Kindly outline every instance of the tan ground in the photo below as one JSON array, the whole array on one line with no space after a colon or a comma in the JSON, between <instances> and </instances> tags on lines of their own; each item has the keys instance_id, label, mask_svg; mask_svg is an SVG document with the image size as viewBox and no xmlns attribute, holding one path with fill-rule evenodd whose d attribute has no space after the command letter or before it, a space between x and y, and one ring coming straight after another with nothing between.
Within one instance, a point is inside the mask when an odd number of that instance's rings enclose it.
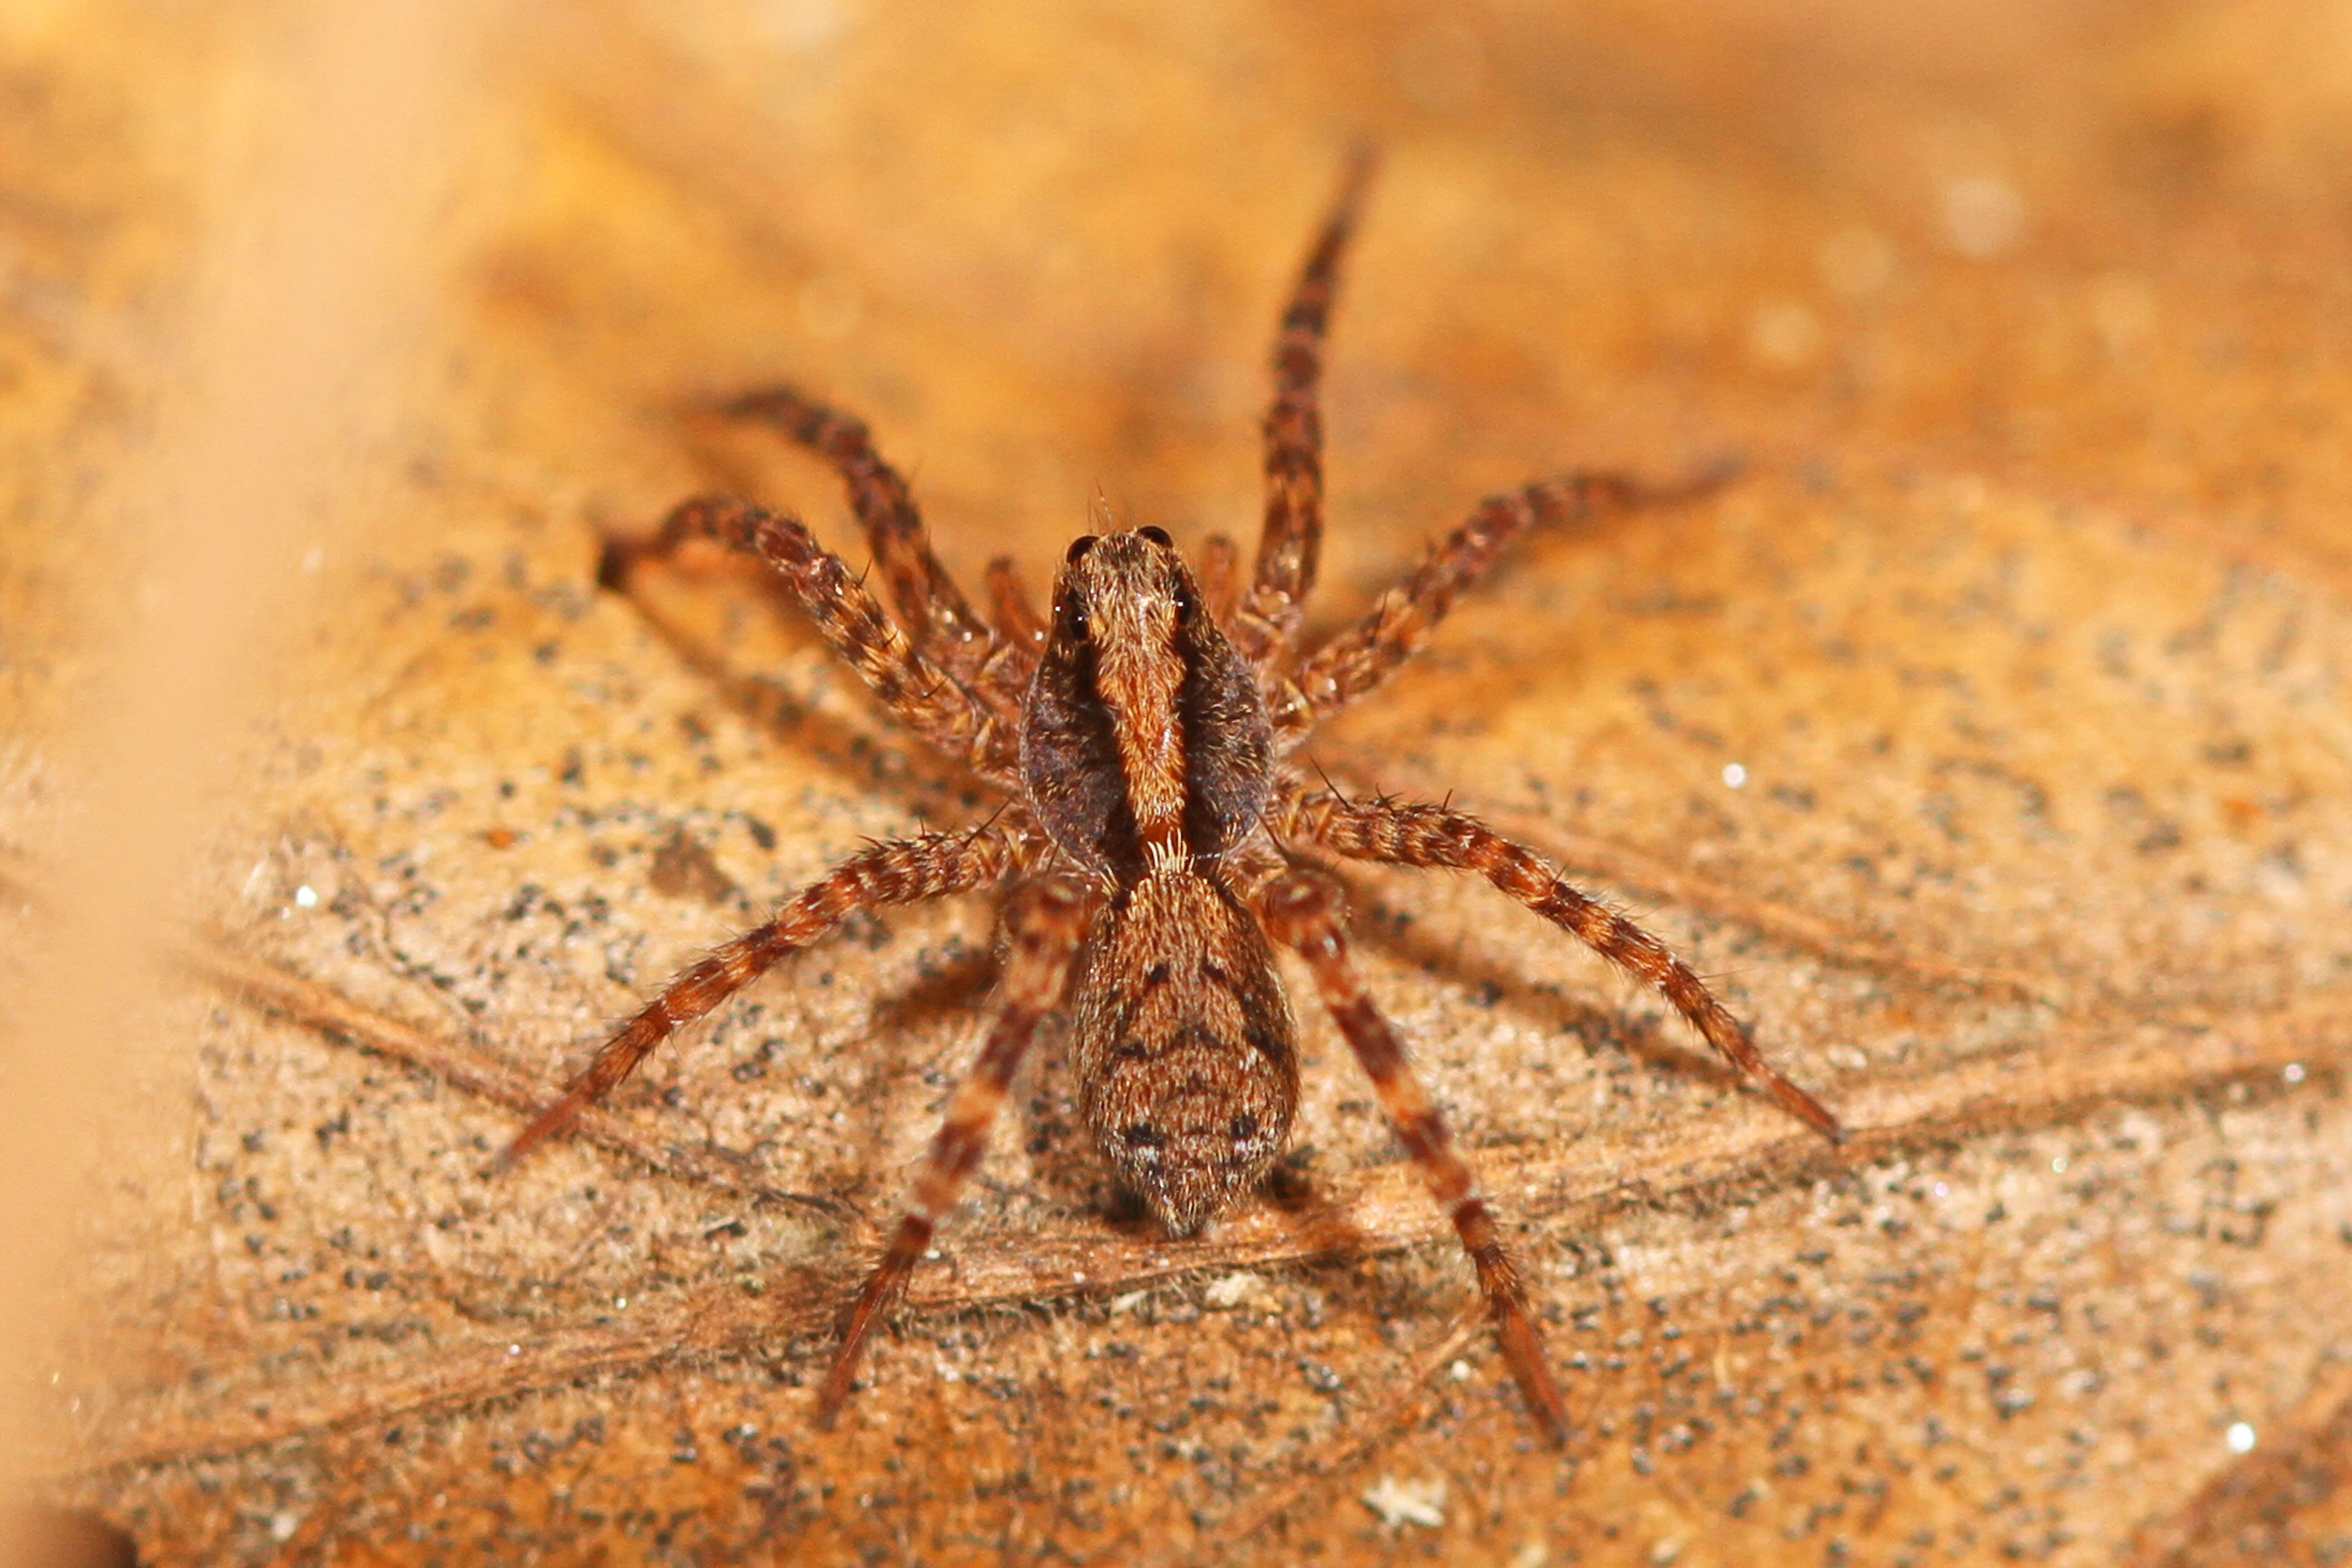
<instances>
[{"instance_id":1,"label":"tan ground","mask_svg":"<svg viewBox=\"0 0 2352 1568\"><path fill-rule=\"evenodd\" d=\"M251 779L212 845L147 1067L80 1135L63 1310L35 1366L52 1436L30 1461L36 1492L127 1527L148 1563L1158 1562L1767 1564L2352 1561L2352 30L2340 5L1500 1L1441 22L1409 5L608 2L520 12L464 82L418 345L426 371L377 457L394 480L323 501L329 552L267 721L220 736ZM1316 747L1335 776L1457 801L1538 843L1675 942L1860 1135L1832 1152L1734 1089L1658 1005L1478 886L1360 875L1363 962L1453 1110L1528 1258L1580 1426L1565 1455L1541 1446L1478 1322L1468 1276L1322 1020L1308 1022L1307 1195L1179 1246L1117 1226L1051 1045L837 1434L810 1428L831 1325L968 1050L988 979L982 906L862 921L656 1063L590 1131L494 1183L478 1168L598 1033L670 970L867 837L977 816L988 803L882 723L809 635L723 574L653 584L682 641L592 586L596 541L710 483L752 485L851 549L836 489L812 463L680 418L694 397L785 377L866 415L962 573L1005 551L1042 579L1096 494L1186 542L1251 526L1263 356L1279 294L1353 137L1387 160L1340 310L1328 396L1333 526L1318 626L1339 625L1492 487L1580 464L1667 473L1740 452L1750 475L1704 506L1526 547L1406 679ZM5 963L28 971L79 777L68 726L126 604L116 497L160 408L204 227L189 127L285 89L262 30L167 5L21 9L0 31L0 832L16 890Z\"/></svg>"}]
</instances>

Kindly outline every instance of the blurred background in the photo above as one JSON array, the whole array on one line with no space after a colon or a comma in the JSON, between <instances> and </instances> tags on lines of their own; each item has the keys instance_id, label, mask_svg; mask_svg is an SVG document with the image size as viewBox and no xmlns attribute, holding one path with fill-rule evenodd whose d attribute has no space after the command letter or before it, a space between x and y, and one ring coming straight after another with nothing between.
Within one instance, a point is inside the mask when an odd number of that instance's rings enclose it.
<instances>
[{"instance_id":1,"label":"blurred background","mask_svg":"<svg viewBox=\"0 0 2352 1568\"><path fill-rule=\"evenodd\" d=\"M6 980L12 1483L26 1540L101 1528L140 1562L1413 1559L1481 1563L2352 1561L2352 1134L2341 1100L2352 976L2352 5L1757 0L934 7L858 0L232 7L16 0L0 12L0 964ZM1315 747L1350 786L1456 795L1658 928L1860 1135L1818 1150L1717 1073L1649 998L1472 887L1353 873L1367 962L1517 1227L1580 1428L1564 1454L1543 1448L1475 1317L1469 1278L1335 1041L1311 1019L1301 1199L1176 1248L1118 1225L1050 1043L839 1435L814 1434L806 1383L963 1059L989 979L984 908L928 910L856 928L657 1063L581 1139L494 1183L479 1164L635 996L866 837L982 815L984 795L892 731L748 575L691 565L650 583L644 611L595 592L596 552L698 488L748 488L863 558L823 469L697 414L716 395L785 380L867 418L968 584L1000 552L1041 582L1096 498L1179 539L1252 531L1271 326L1349 146L1383 159L1338 312L1327 391L1331 529L1314 629L1342 626L1491 489L1576 467L1672 475L1737 455L1747 477L1702 505L1530 543L1396 688Z\"/></svg>"}]
</instances>

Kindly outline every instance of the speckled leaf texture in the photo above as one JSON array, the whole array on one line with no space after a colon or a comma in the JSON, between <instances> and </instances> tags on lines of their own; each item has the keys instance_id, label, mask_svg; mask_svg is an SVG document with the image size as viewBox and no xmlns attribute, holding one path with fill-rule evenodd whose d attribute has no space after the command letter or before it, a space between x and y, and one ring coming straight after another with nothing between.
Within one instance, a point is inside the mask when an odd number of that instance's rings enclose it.
<instances>
[{"instance_id":1,"label":"speckled leaf texture","mask_svg":"<svg viewBox=\"0 0 2352 1568\"><path fill-rule=\"evenodd\" d=\"M495 1563L2339 1563L2352 1555L2352 29L2340 5L1976 0L1486 5L591 0L509 12L483 45L418 397L261 727L222 738L250 776L184 920L164 1062L122 1107L73 1216L74 1280L46 1356L37 1495L127 1529L147 1564ZM1025 1067L981 1173L834 1434L811 1420L834 1331L974 1041L992 973L984 899L859 920L666 1051L575 1135L493 1179L484 1163L653 984L868 838L984 817L992 798L898 732L750 574L697 562L646 574L642 607L595 589L597 549L697 489L745 488L864 560L834 480L809 458L691 415L715 395L785 380L866 417L968 587L998 552L1042 581L1097 498L1183 545L1255 529L1265 358L1280 298L1350 144L1384 160L1338 313L1328 387L1331 532L1310 631L1344 626L1489 491L1580 466L1673 476L1737 455L1743 476L1700 503L1526 542L1390 690L1316 739L1312 756L1347 788L1446 796L1536 846L1672 941L1856 1135L1833 1151L1734 1084L1660 1004L1482 886L1434 874L1349 872L1366 977L1410 1037L1524 1256L1576 1423L1564 1451L1543 1444L1476 1313L1471 1274L1327 1020L1301 1005L1307 1083L1292 1183L1181 1244L1123 1218L1077 1117L1058 1031ZM194 239L184 108L219 87L272 92L239 13L99 4L12 33L0 68L0 839L27 889L74 765L47 749L118 602L116 536L87 503L145 438Z\"/></svg>"}]
</instances>

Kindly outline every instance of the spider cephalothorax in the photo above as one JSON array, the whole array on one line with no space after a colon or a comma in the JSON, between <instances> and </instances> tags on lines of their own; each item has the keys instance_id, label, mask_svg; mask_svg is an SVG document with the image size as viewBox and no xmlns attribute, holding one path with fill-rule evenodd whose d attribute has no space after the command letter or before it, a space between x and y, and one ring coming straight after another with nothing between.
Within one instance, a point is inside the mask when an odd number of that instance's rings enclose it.
<instances>
[{"instance_id":1,"label":"spider cephalothorax","mask_svg":"<svg viewBox=\"0 0 2352 1568\"><path fill-rule=\"evenodd\" d=\"M1699 978L1647 932L1570 887L1540 857L1449 807L1350 799L1286 760L1321 720L1384 682L1511 537L1530 526L1693 493L1601 474L1567 475L1488 499L1365 619L1302 657L1293 646L1316 570L1322 520L1318 381L1330 296L1368 170L1360 159L1307 260L1281 325L1265 437L1266 511L1255 567L1244 587L1231 542L1212 538L1197 578L1157 527L1080 537L1066 552L1048 619L1039 618L1008 561L990 565L992 617L978 615L934 557L904 481L875 455L863 425L784 389L740 398L729 412L771 422L829 458L842 475L898 614L896 618L796 520L730 497L698 498L674 510L654 542L609 551L602 580L622 587L634 563L703 537L756 555L899 721L1007 797L1003 808L976 830L893 840L855 855L751 931L672 979L507 1151L519 1157L618 1083L660 1042L856 911L1000 886L1001 974L978 1058L952 1097L889 1247L865 1287L818 1398L828 1424L849 1393L862 1347L951 1208L1041 1019L1066 1008L1082 1113L1119 1180L1174 1234L1193 1233L1233 1205L1284 1152L1298 1096L1295 1022L1274 963L1276 945L1297 952L1405 1147L1463 1239L1517 1379L1549 1430L1564 1435L1567 1415L1514 1267L1472 1171L1349 959L1340 889L1295 852L1475 872L1658 990L1726 1057L1791 1113L1834 1139L1836 1120L1769 1065Z\"/></svg>"},{"instance_id":2,"label":"spider cephalothorax","mask_svg":"<svg viewBox=\"0 0 2352 1568\"><path fill-rule=\"evenodd\" d=\"M1212 861L1232 849L1257 826L1272 797L1271 728L1251 669L1201 604L1200 588L1161 530L1150 527L1107 537L1083 536L1071 545L1055 594L1051 628L1024 705L1021 745L1024 786L1042 825L1063 853L1086 869L1124 879L1147 867Z\"/></svg>"}]
</instances>

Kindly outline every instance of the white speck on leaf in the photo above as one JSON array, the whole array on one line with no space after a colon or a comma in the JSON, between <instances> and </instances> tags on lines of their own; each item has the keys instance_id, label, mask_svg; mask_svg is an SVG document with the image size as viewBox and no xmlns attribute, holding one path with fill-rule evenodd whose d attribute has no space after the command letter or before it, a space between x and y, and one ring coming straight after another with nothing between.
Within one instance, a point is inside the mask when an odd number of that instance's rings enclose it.
<instances>
[{"instance_id":1,"label":"white speck on leaf","mask_svg":"<svg viewBox=\"0 0 2352 1568\"><path fill-rule=\"evenodd\" d=\"M1244 1271L1237 1271L1222 1277L1207 1285L1203 1294L1204 1304L1211 1309L1228 1310L1254 1302L1266 1293L1265 1284L1257 1275Z\"/></svg>"},{"instance_id":2,"label":"white speck on leaf","mask_svg":"<svg viewBox=\"0 0 2352 1568\"><path fill-rule=\"evenodd\" d=\"M1443 1477L1404 1483L1384 1474L1360 1498L1363 1504L1392 1529L1410 1523L1435 1530L1444 1524L1443 1508L1448 1490Z\"/></svg>"}]
</instances>

